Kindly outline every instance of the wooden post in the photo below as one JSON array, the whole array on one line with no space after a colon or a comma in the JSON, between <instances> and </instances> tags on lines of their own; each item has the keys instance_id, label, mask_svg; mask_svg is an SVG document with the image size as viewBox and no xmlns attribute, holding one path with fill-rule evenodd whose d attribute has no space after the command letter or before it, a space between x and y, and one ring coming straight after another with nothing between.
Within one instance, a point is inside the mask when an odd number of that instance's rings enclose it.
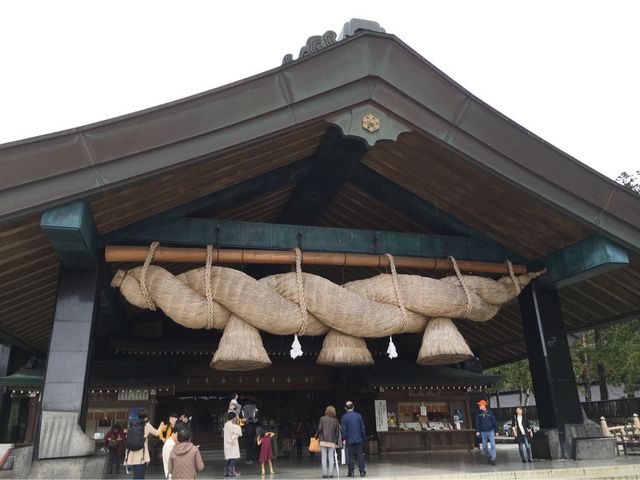
<instances>
[{"instance_id":1,"label":"wooden post","mask_svg":"<svg viewBox=\"0 0 640 480\"><path fill-rule=\"evenodd\" d=\"M295 264L295 253L291 251L256 250L237 249L214 249L213 264ZM313 252L307 251L302 253L302 263L308 265L348 266L385 268L389 266L389 260L386 255L325 252ZM186 248L158 247L155 252L154 263L199 263L204 264L206 260L206 249L198 248ZM122 262L144 262L148 252L148 247L130 246L107 246L105 252L105 261L109 263ZM394 256L394 261L397 268L423 269L430 270L449 270L453 268L450 259L439 259L431 258ZM461 271L503 274L509 273L507 264L459 260L457 263ZM525 265L513 265L514 274L522 274L528 272Z\"/></svg>"}]
</instances>

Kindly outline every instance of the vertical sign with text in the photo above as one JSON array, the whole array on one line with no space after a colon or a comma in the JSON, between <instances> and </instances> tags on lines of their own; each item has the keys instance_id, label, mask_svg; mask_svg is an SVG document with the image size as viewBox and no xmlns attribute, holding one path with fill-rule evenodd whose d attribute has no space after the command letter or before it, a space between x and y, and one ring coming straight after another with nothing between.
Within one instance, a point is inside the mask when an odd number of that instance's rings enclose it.
<instances>
[{"instance_id":1,"label":"vertical sign with text","mask_svg":"<svg viewBox=\"0 0 640 480\"><path fill-rule=\"evenodd\" d=\"M377 432L387 432L388 430L387 405L386 400L374 400L375 409L376 429Z\"/></svg>"}]
</instances>

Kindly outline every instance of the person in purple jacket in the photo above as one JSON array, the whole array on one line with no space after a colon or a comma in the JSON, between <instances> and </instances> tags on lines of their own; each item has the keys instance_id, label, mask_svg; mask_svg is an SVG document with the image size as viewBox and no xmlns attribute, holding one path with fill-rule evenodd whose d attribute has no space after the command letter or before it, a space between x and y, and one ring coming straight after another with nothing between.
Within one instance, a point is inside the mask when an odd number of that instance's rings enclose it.
<instances>
[{"instance_id":1,"label":"person in purple jacket","mask_svg":"<svg viewBox=\"0 0 640 480\"><path fill-rule=\"evenodd\" d=\"M341 427L343 443L348 452L348 477L354 477L354 461L357 457L358 466L361 477L365 477L366 473L364 460L363 445L366 438L365 426L361 415L354 411L354 403L348 400L345 404L346 413L342 416L341 423Z\"/></svg>"}]
</instances>

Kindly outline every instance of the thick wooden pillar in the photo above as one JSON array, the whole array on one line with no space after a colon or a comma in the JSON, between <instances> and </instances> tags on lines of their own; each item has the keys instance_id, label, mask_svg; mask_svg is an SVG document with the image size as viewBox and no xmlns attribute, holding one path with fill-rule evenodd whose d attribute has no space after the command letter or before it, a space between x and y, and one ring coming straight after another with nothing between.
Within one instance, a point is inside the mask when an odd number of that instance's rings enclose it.
<instances>
[{"instance_id":1,"label":"thick wooden pillar","mask_svg":"<svg viewBox=\"0 0 640 480\"><path fill-rule=\"evenodd\" d=\"M6 387L0 387L0 426L0 442L5 442L8 440L6 427L8 422L10 407L11 409L11 402L10 395ZM0 344L0 376L7 376L9 373L10 363L12 348L10 345Z\"/></svg>"},{"instance_id":2,"label":"thick wooden pillar","mask_svg":"<svg viewBox=\"0 0 640 480\"><path fill-rule=\"evenodd\" d=\"M79 425L85 421L85 411L86 383L89 367L92 331L98 298L100 276L97 267L89 268L72 268L61 266L57 298L42 399L42 413L38 445L38 455L39 459L83 456L93 454L95 447L95 442L84 434Z\"/></svg>"},{"instance_id":3,"label":"thick wooden pillar","mask_svg":"<svg viewBox=\"0 0 640 480\"><path fill-rule=\"evenodd\" d=\"M565 426L569 424L582 424L583 418L572 363L557 290L539 288L534 284L530 284L519 297L520 308L537 408L542 435L547 435L550 439L548 455L540 454L552 458L565 457L570 453L565 451Z\"/></svg>"}]
</instances>

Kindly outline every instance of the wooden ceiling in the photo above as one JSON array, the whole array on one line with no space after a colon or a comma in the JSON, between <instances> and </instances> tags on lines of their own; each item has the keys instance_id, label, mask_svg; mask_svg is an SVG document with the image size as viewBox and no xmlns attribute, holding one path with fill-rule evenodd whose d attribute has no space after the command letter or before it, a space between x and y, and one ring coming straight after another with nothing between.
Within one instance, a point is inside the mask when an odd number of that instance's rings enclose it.
<instances>
[{"instance_id":1,"label":"wooden ceiling","mask_svg":"<svg viewBox=\"0 0 640 480\"><path fill-rule=\"evenodd\" d=\"M421 133L402 134L396 142L380 142L366 153L362 164L426 201L490 237L520 255L533 259L572 244L593 233L562 212L552 208L540 199L443 148ZM210 158L206 158L177 170L170 170L88 199L100 233L104 234L220 190L225 189L311 155L315 152L327 128L326 124L316 123ZM46 352L53 313L59 264L56 256L42 232L37 215L4 226L0 232L0 330L37 350ZM560 290L566 327L575 330L640 308L640 261L632 256L632 264ZM365 192L347 180L314 223L320 226L423 233L440 233L435 229L401 213L372 192ZM483 324L457 320L461 332L486 366L526 356L518 305L514 303L504 307L494 319ZM276 222L298 184L293 182L223 210L214 207L191 214L198 217L264 222ZM315 266L305 269L339 283L375 275L383 270ZM414 273L429 276L441 276L445 273L423 271ZM179 266L174 273L194 266Z\"/></svg>"},{"instance_id":2,"label":"wooden ceiling","mask_svg":"<svg viewBox=\"0 0 640 480\"><path fill-rule=\"evenodd\" d=\"M396 143L379 143L366 154L363 163L404 188L489 236L511 250L525 257L533 259L577 242L592 233L566 215L552 209L542 201L462 158L418 133L402 134Z\"/></svg>"}]
</instances>

